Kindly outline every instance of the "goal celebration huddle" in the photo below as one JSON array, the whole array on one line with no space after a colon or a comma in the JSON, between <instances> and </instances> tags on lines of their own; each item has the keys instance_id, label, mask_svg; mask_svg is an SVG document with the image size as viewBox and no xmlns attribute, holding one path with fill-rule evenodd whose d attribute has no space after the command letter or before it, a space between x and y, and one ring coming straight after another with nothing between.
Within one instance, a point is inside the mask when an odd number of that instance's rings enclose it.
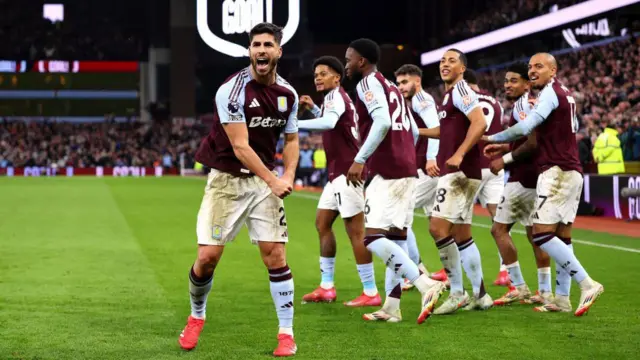
<instances>
[{"instance_id":1,"label":"goal celebration huddle","mask_svg":"<svg viewBox=\"0 0 640 360\"><path fill-rule=\"evenodd\" d=\"M219 88L214 99L215 114L211 132L202 142L195 158L210 169L196 223L197 254L188 276L191 311L178 342L185 351L196 348L201 332L207 320L206 305L224 249L246 223L251 242L257 246L266 269L278 322L276 356L294 356L297 350L293 327L294 309L298 305L337 301L341 289L334 283L336 243L333 227L338 215L342 218L355 258L354 269L361 279L362 294L354 299L344 299L342 306L363 307L362 321L401 322L410 314L421 325L433 315L443 315L465 310L483 310L514 303L533 304L536 312L574 312L575 316L585 315L605 289L591 278L572 250L571 233L584 183L575 137L578 126L575 101L570 91L555 79L558 64L552 54L534 53L527 64L519 63L509 66L504 79L504 92L513 105L510 127L502 127L503 108L493 96L479 87L474 71L468 69L466 55L455 48L443 52L439 67L446 92L438 103L421 86L422 69L412 64L402 65L389 80L377 70L381 49L370 39L356 39L346 48L344 61L328 55L316 59L312 70L316 91L324 96L322 104L315 104L309 95L300 95L276 70L281 53L282 29L268 22L255 25L249 35L249 66L230 76ZM322 132L329 179L317 204L316 225L319 247L320 282L315 290L301 296L294 293L294 273L288 266L285 248L289 236L283 199L292 193L299 153L298 128ZM487 208L493 220L491 231L500 255L501 271L495 283L508 289L495 300L486 292L480 252L473 240L471 229L475 201ZM538 284L526 284L518 260L518 251L534 251ZM425 211L433 243L418 243L412 229L415 209ZM532 249L516 249L509 231L517 221L525 227ZM283 176L274 172L277 141L284 135ZM375 285L374 257L385 263L384 292ZM439 253L441 264L423 263L417 246ZM421 294L419 304L401 304L402 292L413 289ZM572 280L578 284L582 295L577 305L569 301ZM357 83L354 100L340 84L346 77ZM310 110L316 118L298 121L298 111ZM555 290L552 285L551 262L555 262ZM463 288L464 275L470 280L471 289Z\"/></svg>"}]
</instances>

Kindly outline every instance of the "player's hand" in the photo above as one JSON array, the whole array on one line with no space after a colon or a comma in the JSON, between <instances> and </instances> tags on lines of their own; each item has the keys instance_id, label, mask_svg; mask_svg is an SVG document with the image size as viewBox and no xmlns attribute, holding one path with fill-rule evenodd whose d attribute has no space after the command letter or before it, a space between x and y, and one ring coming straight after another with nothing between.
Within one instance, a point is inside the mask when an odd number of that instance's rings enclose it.
<instances>
[{"instance_id":1,"label":"player's hand","mask_svg":"<svg viewBox=\"0 0 640 360\"><path fill-rule=\"evenodd\" d=\"M301 106L303 110L309 110L313 108L315 104L314 103L310 96L306 95L302 95L299 99L299 103Z\"/></svg>"},{"instance_id":2,"label":"player's hand","mask_svg":"<svg viewBox=\"0 0 640 360\"><path fill-rule=\"evenodd\" d=\"M284 180L279 178L275 178L269 185L270 188L273 194L277 196L283 200L286 196L290 195L293 189L292 185L288 182Z\"/></svg>"},{"instance_id":3,"label":"player's hand","mask_svg":"<svg viewBox=\"0 0 640 360\"><path fill-rule=\"evenodd\" d=\"M446 163L447 168L451 170L458 171L460 167L460 165L463 160L463 156L457 153L455 153L452 157L447 160Z\"/></svg>"},{"instance_id":4,"label":"player's hand","mask_svg":"<svg viewBox=\"0 0 640 360\"><path fill-rule=\"evenodd\" d=\"M364 164L359 164L361 163L354 162L351 166L348 172L347 177L347 185L352 184L356 187L359 187L362 183L363 182L362 175L364 167Z\"/></svg>"},{"instance_id":5,"label":"player's hand","mask_svg":"<svg viewBox=\"0 0 640 360\"><path fill-rule=\"evenodd\" d=\"M488 158L491 158L505 154L509 150L508 145L502 144L489 144L484 147L483 152L484 156Z\"/></svg>"},{"instance_id":6,"label":"player's hand","mask_svg":"<svg viewBox=\"0 0 640 360\"><path fill-rule=\"evenodd\" d=\"M282 180L285 182L293 189L295 175L293 174L286 174L286 173L281 177L281 181Z\"/></svg>"},{"instance_id":7,"label":"player's hand","mask_svg":"<svg viewBox=\"0 0 640 360\"><path fill-rule=\"evenodd\" d=\"M440 173L440 170L437 165L437 161L435 160L427 160L425 170L428 176L433 177L438 177Z\"/></svg>"},{"instance_id":8,"label":"player's hand","mask_svg":"<svg viewBox=\"0 0 640 360\"><path fill-rule=\"evenodd\" d=\"M494 175L498 175L499 172L504 169L504 161L502 158L499 158L492 160L490 164L490 170Z\"/></svg>"}]
</instances>

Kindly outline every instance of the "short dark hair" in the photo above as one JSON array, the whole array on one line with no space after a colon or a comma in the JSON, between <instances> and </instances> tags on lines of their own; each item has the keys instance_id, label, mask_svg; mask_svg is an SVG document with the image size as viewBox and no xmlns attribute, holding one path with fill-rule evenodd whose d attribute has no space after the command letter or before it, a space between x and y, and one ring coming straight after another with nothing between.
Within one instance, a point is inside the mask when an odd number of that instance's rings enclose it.
<instances>
[{"instance_id":1,"label":"short dark hair","mask_svg":"<svg viewBox=\"0 0 640 360\"><path fill-rule=\"evenodd\" d=\"M468 66L468 61L466 55L461 51L457 49L453 48L446 50L455 52L459 54L459 58L465 67Z\"/></svg>"},{"instance_id":2,"label":"short dark hair","mask_svg":"<svg viewBox=\"0 0 640 360\"><path fill-rule=\"evenodd\" d=\"M263 34L267 33L273 35L276 43L280 46L283 36L283 29L275 24L264 22L256 25L250 30L249 37L251 43L255 35Z\"/></svg>"},{"instance_id":3,"label":"short dark hair","mask_svg":"<svg viewBox=\"0 0 640 360\"><path fill-rule=\"evenodd\" d=\"M343 79L344 77L344 67L340 60L333 56L322 56L315 60L313 64L313 70L319 65L326 65L340 75L340 78Z\"/></svg>"},{"instance_id":4,"label":"short dark hair","mask_svg":"<svg viewBox=\"0 0 640 360\"><path fill-rule=\"evenodd\" d=\"M349 46L358 52L362 57L366 59L372 64L377 64L380 59L380 48L377 43L370 39L365 38L361 38L351 42Z\"/></svg>"},{"instance_id":5,"label":"short dark hair","mask_svg":"<svg viewBox=\"0 0 640 360\"><path fill-rule=\"evenodd\" d=\"M476 72L470 69L466 69L463 75L463 79L469 84L476 85L478 85L478 80Z\"/></svg>"},{"instance_id":6,"label":"short dark hair","mask_svg":"<svg viewBox=\"0 0 640 360\"><path fill-rule=\"evenodd\" d=\"M528 65L522 62L518 62L511 65L507 68L507 72L511 72L519 74L524 80L529 81L528 70Z\"/></svg>"},{"instance_id":7,"label":"short dark hair","mask_svg":"<svg viewBox=\"0 0 640 360\"><path fill-rule=\"evenodd\" d=\"M400 75L408 75L422 77L422 70L417 66L413 64L405 64L401 66L393 73L396 77Z\"/></svg>"}]
</instances>

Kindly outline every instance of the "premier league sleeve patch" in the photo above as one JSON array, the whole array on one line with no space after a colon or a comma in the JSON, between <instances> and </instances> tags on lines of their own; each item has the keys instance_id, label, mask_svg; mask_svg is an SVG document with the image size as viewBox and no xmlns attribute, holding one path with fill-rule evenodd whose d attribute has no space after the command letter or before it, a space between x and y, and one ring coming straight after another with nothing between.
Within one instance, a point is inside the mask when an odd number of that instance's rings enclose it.
<instances>
[{"instance_id":1,"label":"premier league sleeve patch","mask_svg":"<svg viewBox=\"0 0 640 360\"><path fill-rule=\"evenodd\" d=\"M228 104L228 109L229 113L234 114L238 113L240 109L240 105L238 102L234 101L230 101Z\"/></svg>"}]
</instances>

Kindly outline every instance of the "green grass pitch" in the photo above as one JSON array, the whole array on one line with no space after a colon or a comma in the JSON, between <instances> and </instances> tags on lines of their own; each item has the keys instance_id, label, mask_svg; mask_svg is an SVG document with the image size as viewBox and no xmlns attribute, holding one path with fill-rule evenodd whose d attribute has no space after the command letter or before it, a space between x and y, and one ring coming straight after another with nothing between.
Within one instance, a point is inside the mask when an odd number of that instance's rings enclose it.
<instances>
[{"instance_id":1,"label":"green grass pitch","mask_svg":"<svg viewBox=\"0 0 640 360\"><path fill-rule=\"evenodd\" d=\"M0 178L0 359L267 359L276 345L277 320L269 292L268 274L261 263L257 249L249 243L245 229L225 250L208 303L208 318L197 349L188 353L181 351L176 343L189 311L187 276L196 252L195 221L204 186L203 179L159 178ZM295 329L299 359L626 359L637 358L640 347L640 308L638 304L640 253L576 243L575 250L592 277L603 283L607 290L588 315L579 319L570 314L538 314L530 306L518 305L481 312L460 312L452 316L432 317L420 327L415 322L420 306L416 291L403 295L403 323L365 323L360 316L366 310L345 308L341 302L359 295L361 288L351 250L340 220L335 225L338 242L336 281L339 303L300 305L301 296L319 284L318 244L314 223L317 194L297 193L285 200L290 238L287 252L295 283ZM495 299L505 291L490 284L498 271L497 249L489 233L487 218L477 218L473 233L481 252L488 291ZM423 258L431 271L441 267L424 218L416 216L415 229ZM609 245L640 249L639 239L575 230L574 238ZM526 280L533 289L537 284L532 252L523 235L514 234ZM376 258L376 274L379 289L383 289L384 266ZM579 290L575 284L572 290L573 306L578 302Z\"/></svg>"}]
</instances>

